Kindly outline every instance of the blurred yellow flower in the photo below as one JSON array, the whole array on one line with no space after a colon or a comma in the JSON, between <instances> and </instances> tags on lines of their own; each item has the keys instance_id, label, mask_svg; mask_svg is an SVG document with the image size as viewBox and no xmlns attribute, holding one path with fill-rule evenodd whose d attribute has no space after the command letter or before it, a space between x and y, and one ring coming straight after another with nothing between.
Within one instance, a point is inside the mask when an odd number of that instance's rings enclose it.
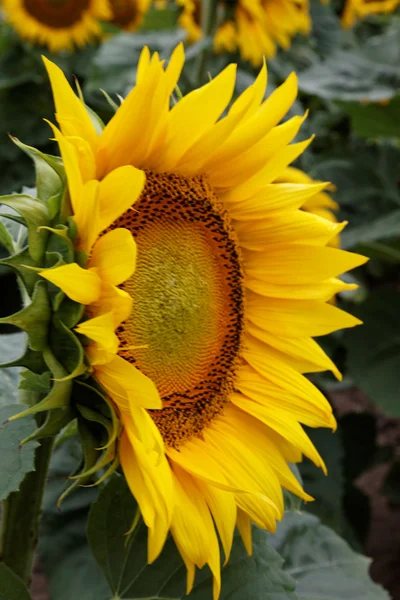
<instances>
[{"instance_id":1,"label":"blurred yellow flower","mask_svg":"<svg viewBox=\"0 0 400 600\"><path fill-rule=\"evenodd\" d=\"M364 257L327 246L343 226L302 210L306 202L324 190L326 183L276 183L290 164L306 149L311 140L292 144L305 118L296 116L280 124L297 96L297 80L294 73L264 101L268 73L264 64L255 82L231 104L236 78L235 66L231 64L209 83L186 95L171 107L171 97L185 62L182 44L174 51L168 65L145 47L139 61L136 84L101 133L95 129L83 103L76 97L59 68L47 62L60 130L53 128L61 149L78 233L78 246L90 254L85 268L67 264L41 272L68 296L85 305L88 319L79 324L77 330L91 340L86 350L94 375L112 399L124 427L118 451L123 472L149 529L148 561L156 560L170 530L187 568L187 593L192 589L196 569L208 564L214 576L214 600L218 598L221 586L219 541L228 561L236 525L251 554L251 523L273 532L284 511L282 488L310 501L287 464L308 457L325 470L323 461L301 426L336 427L330 404L302 373L331 369L340 378L337 368L311 337L359 324L356 318L326 303L336 292L350 287L336 276L365 262Z\"/></svg>"},{"instance_id":2,"label":"blurred yellow flower","mask_svg":"<svg viewBox=\"0 0 400 600\"><path fill-rule=\"evenodd\" d=\"M255 66L260 66L264 58L271 58L276 54L277 46L287 49L290 47L292 38L298 33L309 34L311 27L311 22L309 14L309 0L238 0L234 13L235 33L236 48L240 51L242 58L249 61ZM232 52L233 44L232 26L224 31L217 31L215 47L217 51L227 51Z\"/></svg>"},{"instance_id":3,"label":"blurred yellow flower","mask_svg":"<svg viewBox=\"0 0 400 600\"><path fill-rule=\"evenodd\" d=\"M152 0L110 0L110 3L112 14L110 22L126 31L135 31L141 24L145 15L149 9Z\"/></svg>"},{"instance_id":4,"label":"blurred yellow flower","mask_svg":"<svg viewBox=\"0 0 400 600\"><path fill-rule=\"evenodd\" d=\"M400 0L346 0L345 7L342 16L341 21L343 28L350 28L354 26L356 22L364 18L369 15L393 12L400 5Z\"/></svg>"},{"instance_id":5,"label":"blurred yellow flower","mask_svg":"<svg viewBox=\"0 0 400 600\"><path fill-rule=\"evenodd\" d=\"M62 2L54 0L2 0L2 6L6 20L10 22L21 37L33 43L47 46L51 51L55 52L65 49L71 50L75 45L81 47L102 34L100 20L107 20L111 15L108 0L66 0Z\"/></svg>"}]
</instances>

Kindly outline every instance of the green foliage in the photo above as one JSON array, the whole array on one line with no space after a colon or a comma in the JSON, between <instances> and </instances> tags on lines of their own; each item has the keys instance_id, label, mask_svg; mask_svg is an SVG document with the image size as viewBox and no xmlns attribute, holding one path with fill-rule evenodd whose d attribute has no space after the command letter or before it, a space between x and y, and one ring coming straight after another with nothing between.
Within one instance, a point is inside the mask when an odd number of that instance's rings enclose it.
<instances>
[{"instance_id":1,"label":"green foliage","mask_svg":"<svg viewBox=\"0 0 400 600\"><path fill-rule=\"evenodd\" d=\"M169 539L161 555L152 566L147 564L147 529L142 522L137 523L132 533L127 536L137 515L137 506L124 480L115 476L107 485L91 508L88 524L88 539L94 555L108 582L115 597L138 600L142 598L162 598L166 600L182 600L185 596L185 566L171 539ZM239 539L235 539L232 555L228 564L223 570L221 600L245 598L251 596L255 600L272 600L277 594L283 600L296 599L292 579L282 571L282 560L269 544L268 535L254 528L254 557L248 557ZM212 578L210 572L201 572L196 581L191 597L195 600L212 596Z\"/></svg>"},{"instance_id":2,"label":"green foliage","mask_svg":"<svg viewBox=\"0 0 400 600\"><path fill-rule=\"evenodd\" d=\"M31 600L31 597L27 588L21 579L10 569L4 564L0 564L0 600Z\"/></svg>"},{"instance_id":3,"label":"green foliage","mask_svg":"<svg viewBox=\"0 0 400 600\"><path fill-rule=\"evenodd\" d=\"M370 560L362 555L356 553L335 533L325 526L320 524L317 518L311 515L287 513L285 518L279 526L277 532L271 539L274 546L285 560L285 568L287 573L295 579L297 596L299 600L308 600L312 598L328 600L341 600L346 597L355 600L388 600L389 596L384 590L370 579L368 572Z\"/></svg>"},{"instance_id":4,"label":"green foliage","mask_svg":"<svg viewBox=\"0 0 400 600\"><path fill-rule=\"evenodd\" d=\"M9 418L21 412L21 406L12 405L10 406L0 406L0 441L1 455L2 459L0 463L0 500L6 499L10 493L18 490L21 483L26 473L34 470L34 450L37 445L34 441L20 448L20 443L32 433L36 427L36 423L32 417L17 420L9 422Z\"/></svg>"}]
</instances>

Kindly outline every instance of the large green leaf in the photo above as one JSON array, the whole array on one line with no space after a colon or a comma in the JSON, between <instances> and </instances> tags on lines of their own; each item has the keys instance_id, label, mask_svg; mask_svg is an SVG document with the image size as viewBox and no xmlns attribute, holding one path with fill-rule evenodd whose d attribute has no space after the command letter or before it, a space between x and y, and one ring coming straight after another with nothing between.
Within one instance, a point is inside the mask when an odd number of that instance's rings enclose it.
<instances>
[{"instance_id":1,"label":"large green leaf","mask_svg":"<svg viewBox=\"0 0 400 600\"><path fill-rule=\"evenodd\" d=\"M185 589L186 569L171 539L168 540L159 558L153 565L147 565L147 529L141 521L129 537L125 535L130 529L138 507L125 482L122 478L115 476L102 491L97 501L93 504L88 521L88 539L93 552L116 598L124 598L132 600L147 599L180 600L185 597ZM221 600L243 600L248 597L254 600L271 600L277 598L295 600L293 581L282 571L282 560L269 544L267 534L254 528L253 545L253 557L248 557L240 540L236 537L229 564L222 570L222 585ZM203 570L197 578L191 596L192 600L212 598L212 578L209 571Z\"/></svg>"},{"instance_id":2,"label":"large green leaf","mask_svg":"<svg viewBox=\"0 0 400 600\"><path fill-rule=\"evenodd\" d=\"M330 55L326 61L315 64L300 74L299 84L301 91L329 100L338 100L358 102L376 102L385 101L397 94L400 84L400 47L398 43L399 35L399 27L394 24L393 28L383 34L370 37L362 47L348 50L338 50Z\"/></svg>"},{"instance_id":3,"label":"large green leaf","mask_svg":"<svg viewBox=\"0 0 400 600\"><path fill-rule=\"evenodd\" d=\"M23 581L10 569L4 564L0 564L0 600L31 600L30 594Z\"/></svg>"},{"instance_id":4,"label":"large green leaf","mask_svg":"<svg viewBox=\"0 0 400 600\"><path fill-rule=\"evenodd\" d=\"M341 236L343 248L353 248L359 244L364 244L368 242L373 242L383 240L388 240L400 237L400 210L399 209L390 212L375 219L361 224L355 227L345 230Z\"/></svg>"},{"instance_id":5,"label":"large green leaf","mask_svg":"<svg viewBox=\"0 0 400 600\"><path fill-rule=\"evenodd\" d=\"M350 375L358 386L389 416L400 417L400 309L400 293L386 290L372 293L363 304L357 307L354 312L364 323L363 326L347 332L344 339L348 352L348 367Z\"/></svg>"},{"instance_id":6,"label":"large green leaf","mask_svg":"<svg viewBox=\"0 0 400 600\"><path fill-rule=\"evenodd\" d=\"M0 406L0 454L1 458L0 467L0 501L6 499L11 492L17 491L26 473L34 470L34 451L37 446L37 442L31 442L21 447L20 442L33 433L37 426L35 420L31 417L26 417L9 422L8 419L12 416L21 412L22 406L12 405L12 406Z\"/></svg>"},{"instance_id":7,"label":"large green leaf","mask_svg":"<svg viewBox=\"0 0 400 600\"><path fill-rule=\"evenodd\" d=\"M287 513L278 527L276 534L271 537L271 542L285 560L285 569L296 581L296 590L299 600L388 600L389 596L382 588L371 580L368 573L370 559L354 552L336 533L320 523L316 517L305 514Z\"/></svg>"}]
</instances>

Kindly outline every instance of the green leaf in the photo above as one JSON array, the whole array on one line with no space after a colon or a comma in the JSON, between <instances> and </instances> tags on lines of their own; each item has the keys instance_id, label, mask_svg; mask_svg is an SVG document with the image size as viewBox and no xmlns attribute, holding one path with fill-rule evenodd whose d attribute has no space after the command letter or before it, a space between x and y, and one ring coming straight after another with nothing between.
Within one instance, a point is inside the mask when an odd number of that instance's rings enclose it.
<instances>
[{"instance_id":1,"label":"green leaf","mask_svg":"<svg viewBox=\"0 0 400 600\"><path fill-rule=\"evenodd\" d=\"M8 368L0 368L0 406L9 405L17 402L18 394L18 384L20 373L20 369L13 367ZM19 333L0 335L0 364L5 363L12 362L14 358L23 352L24 347L26 344L26 337L24 333L18 332Z\"/></svg>"},{"instance_id":2,"label":"green leaf","mask_svg":"<svg viewBox=\"0 0 400 600\"><path fill-rule=\"evenodd\" d=\"M3 222L4 217L2 217L0 221L0 245L2 245L6 248L10 255L14 252L14 243L12 237Z\"/></svg>"},{"instance_id":3,"label":"green leaf","mask_svg":"<svg viewBox=\"0 0 400 600\"><path fill-rule=\"evenodd\" d=\"M172 540L168 540L160 556L153 565L147 565L147 529L141 521L131 535L126 535L131 528L137 511L137 505L125 481L120 477L114 476L103 490L91 509L88 524L88 540L97 561L108 581L115 597L133 600L145 599L180 600L186 597L185 592L186 569ZM278 597L282 600L295 600L293 581L282 571L282 559L271 547L268 541L268 534L254 527L253 538L253 557L248 557L237 535L235 538L233 550L228 564L222 569L222 583L221 600L240 600L248 597L254 600L272 600ZM198 575L191 596L192 600L212 598L212 578L209 571L204 569Z\"/></svg>"},{"instance_id":4,"label":"green leaf","mask_svg":"<svg viewBox=\"0 0 400 600\"><path fill-rule=\"evenodd\" d=\"M354 314L364 322L363 326L347 332L344 339L348 354L348 365L349 373L355 382L370 398L375 404L389 416L400 417L400 399L399 395L400 379L400 293L386 290L372 293L363 304L354 309Z\"/></svg>"},{"instance_id":5,"label":"green leaf","mask_svg":"<svg viewBox=\"0 0 400 600\"><path fill-rule=\"evenodd\" d=\"M390 100L389 102L364 104L356 103L342 103L341 105L345 112L349 114L351 118L352 129L356 135L366 138L378 138L382 137L396 140L400 139L400 124L398 115L400 110L400 96L398 95Z\"/></svg>"},{"instance_id":6,"label":"green leaf","mask_svg":"<svg viewBox=\"0 0 400 600\"><path fill-rule=\"evenodd\" d=\"M345 248L353 248L359 244L364 244L368 242L373 242L381 240L388 240L400 237L400 210L394 210L371 221L366 222L344 231L341 235L342 247Z\"/></svg>"},{"instance_id":7,"label":"green leaf","mask_svg":"<svg viewBox=\"0 0 400 600\"><path fill-rule=\"evenodd\" d=\"M0 564L0 600L31 600L31 597L27 588L22 580L8 567L4 564Z\"/></svg>"},{"instance_id":8,"label":"green leaf","mask_svg":"<svg viewBox=\"0 0 400 600\"><path fill-rule=\"evenodd\" d=\"M270 538L274 546L284 559L286 572L296 580L296 590L299 600L341 600L345 599L358 600L388 600L389 596L382 588L371 580L368 573L370 563L370 559L354 552L336 533L320 523L318 519L311 515L291 513L287 513L278 527L276 534Z\"/></svg>"},{"instance_id":9,"label":"green leaf","mask_svg":"<svg viewBox=\"0 0 400 600\"><path fill-rule=\"evenodd\" d=\"M20 447L21 441L28 437L36 428L36 421L31 417L23 418L8 422L10 417L21 412L22 406L0 406L0 452L1 456L0 471L0 500L4 500L12 492L17 491L26 473L34 470L34 451L38 444L33 442Z\"/></svg>"},{"instance_id":10,"label":"green leaf","mask_svg":"<svg viewBox=\"0 0 400 600\"><path fill-rule=\"evenodd\" d=\"M326 61L315 64L300 74L299 83L300 90L312 95L329 100L339 100L353 102L367 101L372 102L386 101L398 93L400 82L400 48L398 42L400 32L398 27L394 26L391 30L381 35L371 36L361 48L354 48L350 50L338 50L330 55Z\"/></svg>"},{"instance_id":11,"label":"green leaf","mask_svg":"<svg viewBox=\"0 0 400 600\"><path fill-rule=\"evenodd\" d=\"M28 229L29 250L32 257L35 261L40 261L45 250L46 242L49 233L44 229L37 230L42 226L49 226L49 214L47 208L37 199L25 194L14 194L16 195L0 196L0 203L4 204L18 212L24 220Z\"/></svg>"},{"instance_id":12,"label":"green leaf","mask_svg":"<svg viewBox=\"0 0 400 600\"><path fill-rule=\"evenodd\" d=\"M98 494L98 488L77 488L72 495L65 499L60 509L57 508L57 502L65 487L66 480L71 473L76 471L81 461L81 449L76 437L66 441L55 450L51 462L49 480L45 492L44 503L41 524L41 534L39 538L39 549L40 559L49 582L51 600L70 600L75 597L81 600L110 600L111 596L109 588L88 547L85 532L88 510Z\"/></svg>"}]
</instances>

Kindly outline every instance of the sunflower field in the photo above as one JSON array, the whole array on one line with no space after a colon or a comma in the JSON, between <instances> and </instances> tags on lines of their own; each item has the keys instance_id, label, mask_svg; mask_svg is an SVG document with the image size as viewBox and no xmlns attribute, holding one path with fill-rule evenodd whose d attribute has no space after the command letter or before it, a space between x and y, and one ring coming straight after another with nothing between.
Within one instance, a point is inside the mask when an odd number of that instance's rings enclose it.
<instances>
[{"instance_id":1,"label":"sunflower field","mask_svg":"<svg viewBox=\"0 0 400 600\"><path fill-rule=\"evenodd\" d=\"M319 600L400 600L400 0L0 0L0 600L183 600Z\"/></svg>"}]
</instances>

